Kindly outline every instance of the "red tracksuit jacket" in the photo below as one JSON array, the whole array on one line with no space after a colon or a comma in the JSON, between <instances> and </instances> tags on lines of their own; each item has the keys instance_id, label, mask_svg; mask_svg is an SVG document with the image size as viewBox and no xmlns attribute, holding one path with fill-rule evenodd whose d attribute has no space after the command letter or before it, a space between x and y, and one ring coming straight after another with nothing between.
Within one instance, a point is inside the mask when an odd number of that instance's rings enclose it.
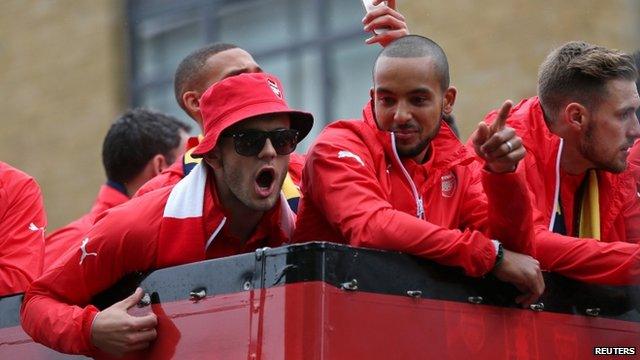
<instances>
[{"instance_id":1,"label":"red tracksuit jacket","mask_svg":"<svg viewBox=\"0 0 640 360\"><path fill-rule=\"evenodd\" d=\"M47 222L40 188L34 179L28 175L0 161L0 296L8 295L23 292L31 282L41 274L43 265L44 233Z\"/></svg>"},{"instance_id":2,"label":"red tracksuit jacket","mask_svg":"<svg viewBox=\"0 0 640 360\"><path fill-rule=\"evenodd\" d=\"M573 224L573 205L576 189L582 178L568 175L556 170L561 139L549 131L544 121L543 113L538 98L534 97L522 101L514 107L507 121L508 125L514 128L523 141L527 152L524 162L526 166L519 167L518 171L524 174L534 203L534 219L536 227L535 244L535 253L543 269L560 273L569 277L588 282L615 285L640 283L640 194L633 177L633 173L640 174L636 165L630 164L637 155L629 155L630 165L626 171L620 174L598 171L601 235L601 241L564 236L549 231L554 212L557 182L560 184L560 193L567 231L571 235ZM498 116L495 111L488 114L485 120L491 122ZM633 150L638 151L638 143Z\"/></svg>"},{"instance_id":3,"label":"red tracksuit jacket","mask_svg":"<svg viewBox=\"0 0 640 360\"><path fill-rule=\"evenodd\" d=\"M67 257L63 263L57 263L32 284L26 293L21 311L21 322L25 331L36 341L61 352L94 356L101 353L91 344L91 326L98 309L89 304L93 296L110 287L125 275L133 272L144 271L247 252L266 246L274 247L290 241L295 219L284 198L273 209L266 213L251 238L243 245L229 237L225 226L226 216L219 203L211 176L205 177L206 168L201 164L175 186L162 188L102 213L83 241L78 243L76 252Z\"/></svg>"},{"instance_id":4,"label":"red tracksuit jacket","mask_svg":"<svg viewBox=\"0 0 640 360\"><path fill-rule=\"evenodd\" d=\"M63 255L71 249L76 250L84 235L90 230L99 214L111 208L121 204L129 200L129 197L108 184L101 186L99 193L89 213L86 214L65 226L58 229L46 237L45 244L44 269L48 269L55 261L62 261Z\"/></svg>"},{"instance_id":5,"label":"red tracksuit jacket","mask_svg":"<svg viewBox=\"0 0 640 360\"><path fill-rule=\"evenodd\" d=\"M294 240L300 242L324 240L366 247L400 251L424 257L445 265L462 267L469 276L480 276L490 271L495 264L496 256L495 247L489 238L501 240L507 248L523 253L530 253L533 233L529 199L523 179L515 173L498 175L479 170L479 165L472 154L463 146L443 121L437 137L430 143L432 156L426 164L418 164L411 160L400 160L395 150L392 133L378 130L370 106L364 108L364 120L339 121L328 126L319 137L307 156L302 179L302 198Z\"/></svg>"}]
</instances>

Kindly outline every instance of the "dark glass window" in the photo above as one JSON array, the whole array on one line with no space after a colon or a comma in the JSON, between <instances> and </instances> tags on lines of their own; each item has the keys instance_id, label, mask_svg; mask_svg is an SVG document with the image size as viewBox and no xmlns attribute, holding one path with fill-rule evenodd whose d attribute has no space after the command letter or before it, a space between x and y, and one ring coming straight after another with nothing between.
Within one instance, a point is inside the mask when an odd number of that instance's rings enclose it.
<instances>
[{"instance_id":1,"label":"dark glass window","mask_svg":"<svg viewBox=\"0 0 640 360\"><path fill-rule=\"evenodd\" d=\"M130 94L132 105L150 107L189 120L176 103L173 93L173 74L180 60L190 52L206 44L219 41L234 43L251 53L264 70L277 75L283 82L287 99L291 106L312 112L316 119L313 134L301 145L304 150L328 122L336 119L360 117L362 106L366 103L371 82L371 69L375 56L380 49L378 45L368 46L363 43L368 34L363 33L361 21L364 13L359 0L130 0L127 4L127 15L129 23L129 51L131 62Z\"/></svg>"}]
</instances>

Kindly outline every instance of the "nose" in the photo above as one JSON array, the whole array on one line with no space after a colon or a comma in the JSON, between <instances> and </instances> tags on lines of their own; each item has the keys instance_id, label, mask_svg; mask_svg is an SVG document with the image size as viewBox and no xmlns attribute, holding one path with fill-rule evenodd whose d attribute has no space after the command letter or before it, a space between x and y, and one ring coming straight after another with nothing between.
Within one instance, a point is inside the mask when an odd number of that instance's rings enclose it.
<instances>
[{"instance_id":1,"label":"nose","mask_svg":"<svg viewBox=\"0 0 640 360\"><path fill-rule=\"evenodd\" d=\"M267 160L271 160L273 158L277 156L277 153L271 142L272 141L268 138L267 138L263 147L258 155L258 158Z\"/></svg>"},{"instance_id":2,"label":"nose","mask_svg":"<svg viewBox=\"0 0 640 360\"><path fill-rule=\"evenodd\" d=\"M640 124L638 118L634 116L635 118L636 119L632 119L632 124L628 134L629 137L635 140L639 138L640 138Z\"/></svg>"},{"instance_id":3,"label":"nose","mask_svg":"<svg viewBox=\"0 0 640 360\"><path fill-rule=\"evenodd\" d=\"M411 119L411 115L409 111L407 106L401 102L397 105L394 115L394 123L397 125L402 125L406 123Z\"/></svg>"}]
</instances>

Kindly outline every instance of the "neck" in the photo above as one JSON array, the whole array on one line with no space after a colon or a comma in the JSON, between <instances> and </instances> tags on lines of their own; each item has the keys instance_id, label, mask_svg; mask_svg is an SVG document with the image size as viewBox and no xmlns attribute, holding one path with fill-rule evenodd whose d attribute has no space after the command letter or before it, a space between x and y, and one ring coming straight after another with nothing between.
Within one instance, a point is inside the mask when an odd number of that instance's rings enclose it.
<instances>
[{"instance_id":1,"label":"neck","mask_svg":"<svg viewBox=\"0 0 640 360\"><path fill-rule=\"evenodd\" d=\"M107 179L107 185L117 190L121 193L128 197L130 193L128 188L123 184L119 182L113 180Z\"/></svg>"},{"instance_id":2,"label":"neck","mask_svg":"<svg viewBox=\"0 0 640 360\"><path fill-rule=\"evenodd\" d=\"M232 236L240 239L243 243L249 239L251 235L255 230L265 212L249 208L237 198L229 188L224 180L220 178L216 172L212 170L216 186L216 194L221 205L228 215L227 218L228 229Z\"/></svg>"},{"instance_id":3,"label":"neck","mask_svg":"<svg viewBox=\"0 0 640 360\"><path fill-rule=\"evenodd\" d=\"M550 132L558 136L564 140L562 152L560 160L560 168L565 172L572 175L582 174L594 166L584 157L581 152L579 138L569 131L569 129L556 122L546 122Z\"/></svg>"},{"instance_id":4,"label":"neck","mask_svg":"<svg viewBox=\"0 0 640 360\"><path fill-rule=\"evenodd\" d=\"M132 196L137 192L137 190L149 180L152 178L148 177L146 177L138 176L133 179L124 183L123 185L125 186L127 192L127 196L131 197Z\"/></svg>"}]
</instances>

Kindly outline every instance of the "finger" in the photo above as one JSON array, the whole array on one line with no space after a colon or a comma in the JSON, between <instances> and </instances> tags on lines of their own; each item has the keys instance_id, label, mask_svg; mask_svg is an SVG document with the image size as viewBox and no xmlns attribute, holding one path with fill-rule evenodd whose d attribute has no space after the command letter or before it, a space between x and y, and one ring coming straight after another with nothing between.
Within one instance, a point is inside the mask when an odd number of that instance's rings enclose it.
<instances>
[{"instance_id":1,"label":"finger","mask_svg":"<svg viewBox=\"0 0 640 360\"><path fill-rule=\"evenodd\" d=\"M523 159L526 153L525 147L521 147L516 149L508 154L498 158L488 158L487 161L493 163L497 165L513 165L511 166L517 165L519 161Z\"/></svg>"},{"instance_id":2,"label":"finger","mask_svg":"<svg viewBox=\"0 0 640 360\"><path fill-rule=\"evenodd\" d=\"M502 105L498 113L496 120L492 123L491 128L492 134L504 128L509 114L514 102L510 100L506 100Z\"/></svg>"},{"instance_id":3,"label":"finger","mask_svg":"<svg viewBox=\"0 0 640 360\"><path fill-rule=\"evenodd\" d=\"M363 29L367 32L371 31L375 29L388 29L388 31L406 29L406 23L402 20L396 18L390 15L384 15L378 17L367 23L366 22Z\"/></svg>"},{"instance_id":4,"label":"finger","mask_svg":"<svg viewBox=\"0 0 640 360\"><path fill-rule=\"evenodd\" d=\"M154 329L148 329L150 330L139 331L128 334L127 339L127 345L134 345L140 343L148 343L156 339L157 335L157 331Z\"/></svg>"},{"instance_id":5,"label":"finger","mask_svg":"<svg viewBox=\"0 0 640 360\"><path fill-rule=\"evenodd\" d=\"M497 132L493 133L489 130L489 137L482 146L481 149L485 154L489 154L499 149L503 144L508 150L508 147L504 143L509 140L514 150L515 148L514 137L516 137L515 129L508 127L506 127Z\"/></svg>"},{"instance_id":6,"label":"finger","mask_svg":"<svg viewBox=\"0 0 640 360\"><path fill-rule=\"evenodd\" d=\"M115 305L112 306L121 308L128 309L134 306L141 300L144 295L142 288L138 287L134 292L133 294L126 298L114 304Z\"/></svg>"},{"instance_id":7,"label":"finger","mask_svg":"<svg viewBox=\"0 0 640 360\"><path fill-rule=\"evenodd\" d=\"M535 294L527 293L528 294L523 294L516 297L516 303L520 304L523 308L529 308L531 304L536 303L539 297L539 296Z\"/></svg>"},{"instance_id":8,"label":"finger","mask_svg":"<svg viewBox=\"0 0 640 360\"><path fill-rule=\"evenodd\" d=\"M385 46L395 40L408 34L407 30L393 30L391 31L387 31L383 33L377 34L365 40L365 44L371 44L378 43L383 46Z\"/></svg>"},{"instance_id":9,"label":"finger","mask_svg":"<svg viewBox=\"0 0 640 360\"><path fill-rule=\"evenodd\" d=\"M365 14L364 18L362 18L362 24L366 26L372 24L377 21L380 21L380 19L385 19L381 21L390 21L395 20L394 22L390 22L388 25L394 29L407 29L407 24L404 16L398 12L394 10L387 7L380 7L375 9L374 9ZM370 31L369 29L364 31Z\"/></svg>"},{"instance_id":10,"label":"finger","mask_svg":"<svg viewBox=\"0 0 640 360\"><path fill-rule=\"evenodd\" d=\"M127 352L130 352L143 350L149 348L151 344L151 342L140 342L142 343L138 343L128 346L127 348Z\"/></svg>"},{"instance_id":11,"label":"finger","mask_svg":"<svg viewBox=\"0 0 640 360\"><path fill-rule=\"evenodd\" d=\"M512 172L516 170L519 162L525 156L526 152L523 146L516 150L498 159L491 159L485 158L486 162L484 166L494 173L501 173Z\"/></svg>"},{"instance_id":12,"label":"finger","mask_svg":"<svg viewBox=\"0 0 640 360\"><path fill-rule=\"evenodd\" d=\"M523 143L519 137L516 136L498 144L497 147L492 147L497 144L492 142L493 138L489 139L482 148L487 158L492 159L498 159L518 151L523 147ZM494 137L496 136L494 133Z\"/></svg>"},{"instance_id":13,"label":"finger","mask_svg":"<svg viewBox=\"0 0 640 360\"><path fill-rule=\"evenodd\" d=\"M486 123L480 122L478 125L477 129L472 135L472 142L474 146L474 150L479 157L484 158L485 156L481 149L482 143L483 145L486 141L489 133L489 129Z\"/></svg>"},{"instance_id":14,"label":"finger","mask_svg":"<svg viewBox=\"0 0 640 360\"><path fill-rule=\"evenodd\" d=\"M481 146L487 141L489 134L489 128L487 124L483 122L480 122L473 136L473 140L472 140L475 145Z\"/></svg>"},{"instance_id":15,"label":"finger","mask_svg":"<svg viewBox=\"0 0 640 360\"><path fill-rule=\"evenodd\" d=\"M525 302L527 307L532 304L538 302L539 299L541 295L539 292L534 290L526 300L525 298Z\"/></svg>"},{"instance_id":16,"label":"finger","mask_svg":"<svg viewBox=\"0 0 640 360\"><path fill-rule=\"evenodd\" d=\"M380 17L387 15L392 17L405 23L405 17L401 14L392 8L383 6L374 9L368 12L362 20L362 24L367 24ZM406 27L406 23L405 25L404 27Z\"/></svg>"},{"instance_id":17,"label":"finger","mask_svg":"<svg viewBox=\"0 0 640 360\"><path fill-rule=\"evenodd\" d=\"M393 9L397 8L396 7L396 1L394 0L387 0L387 6ZM373 0L373 4L376 5L377 5L384 2L386 0Z\"/></svg>"},{"instance_id":18,"label":"finger","mask_svg":"<svg viewBox=\"0 0 640 360\"><path fill-rule=\"evenodd\" d=\"M516 295L515 302L518 304L523 304L530 296L529 292L524 294L521 294L517 296Z\"/></svg>"},{"instance_id":19,"label":"finger","mask_svg":"<svg viewBox=\"0 0 640 360\"><path fill-rule=\"evenodd\" d=\"M157 326L157 316L153 313L143 316L132 316L131 323L131 328L135 330L152 329Z\"/></svg>"}]
</instances>

